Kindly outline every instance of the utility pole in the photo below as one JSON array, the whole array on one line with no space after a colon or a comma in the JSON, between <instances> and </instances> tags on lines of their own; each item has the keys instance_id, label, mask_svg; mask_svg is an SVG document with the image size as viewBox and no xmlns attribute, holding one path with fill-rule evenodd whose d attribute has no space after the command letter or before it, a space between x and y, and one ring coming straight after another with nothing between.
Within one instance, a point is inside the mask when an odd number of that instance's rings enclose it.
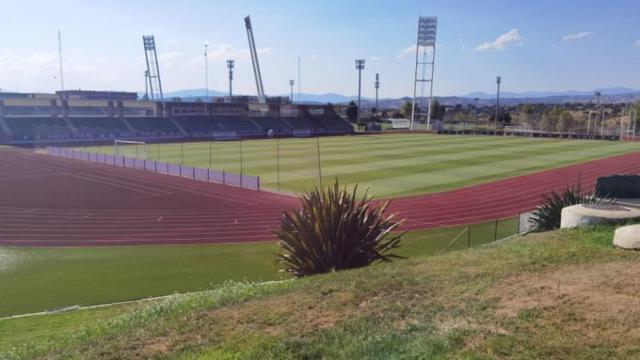
<instances>
[{"instance_id":1,"label":"utility pole","mask_svg":"<svg viewBox=\"0 0 640 360\"><path fill-rule=\"evenodd\" d=\"M234 65L234 60L227 60L227 64L229 81L229 102L232 102L232 98L233 94L232 89L233 73Z\"/></svg>"},{"instance_id":2,"label":"utility pole","mask_svg":"<svg viewBox=\"0 0 640 360\"><path fill-rule=\"evenodd\" d=\"M208 100L209 96L208 77L208 45L205 41L204 46L204 51L205 71L205 96Z\"/></svg>"},{"instance_id":3,"label":"utility pole","mask_svg":"<svg viewBox=\"0 0 640 360\"><path fill-rule=\"evenodd\" d=\"M295 82L292 78L290 81L289 79L290 91L290 100L292 104L294 102L293 98L294 86Z\"/></svg>"},{"instance_id":4,"label":"utility pole","mask_svg":"<svg viewBox=\"0 0 640 360\"><path fill-rule=\"evenodd\" d=\"M499 113L499 109L500 93L501 77L499 76L496 77L497 89L496 107L495 122L495 132L497 135L497 128Z\"/></svg>"},{"instance_id":5,"label":"utility pole","mask_svg":"<svg viewBox=\"0 0 640 360\"><path fill-rule=\"evenodd\" d=\"M478 104L479 98L476 97L474 100L474 119L477 124L478 119L477 115Z\"/></svg>"},{"instance_id":6,"label":"utility pole","mask_svg":"<svg viewBox=\"0 0 640 360\"><path fill-rule=\"evenodd\" d=\"M595 113L594 130L594 134L597 134L597 122L599 115L598 113L600 108L600 101L601 93L600 91L596 91L595 90L594 95L596 98L596 109ZM602 128L603 124L602 124L604 119L601 119L601 136L602 134Z\"/></svg>"},{"instance_id":7,"label":"utility pole","mask_svg":"<svg viewBox=\"0 0 640 360\"><path fill-rule=\"evenodd\" d=\"M365 60L363 59L357 59L355 60L356 68L358 71L358 104L357 119L357 123L360 123L361 111L361 75L362 71L364 68L365 64Z\"/></svg>"},{"instance_id":8,"label":"utility pole","mask_svg":"<svg viewBox=\"0 0 640 360\"><path fill-rule=\"evenodd\" d=\"M297 61L298 69L297 67L298 73L298 101L300 104L301 100L301 59L302 58L298 57L298 63Z\"/></svg>"},{"instance_id":9,"label":"utility pole","mask_svg":"<svg viewBox=\"0 0 640 360\"><path fill-rule=\"evenodd\" d=\"M63 68L62 49L61 32L62 31L58 30L58 38L59 64L60 80L61 90L64 90L64 83Z\"/></svg>"},{"instance_id":10,"label":"utility pole","mask_svg":"<svg viewBox=\"0 0 640 360\"><path fill-rule=\"evenodd\" d=\"M375 110L378 111L378 98L379 90L380 86L379 75L380 74L376 73L375 82L374 81L375 93Z\"/></svg>"}]
</instances>

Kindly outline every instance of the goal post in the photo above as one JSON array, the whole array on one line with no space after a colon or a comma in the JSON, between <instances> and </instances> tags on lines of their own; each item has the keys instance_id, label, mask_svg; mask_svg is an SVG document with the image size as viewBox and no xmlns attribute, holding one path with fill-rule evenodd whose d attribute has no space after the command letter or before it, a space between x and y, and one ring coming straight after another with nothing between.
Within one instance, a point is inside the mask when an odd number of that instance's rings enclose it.
<instances>
[{"instance_id":1,"label":"goal post","mask_svg":"<svg viewBox=\"0 0 640 360\"><path fill-rule=\"evenodd\" d=\"M114 156L128 156L143 159L147 159L148 155L147 143L140 141L120 140L116 139L114 142Z\"/></svg>"}]
</instances>

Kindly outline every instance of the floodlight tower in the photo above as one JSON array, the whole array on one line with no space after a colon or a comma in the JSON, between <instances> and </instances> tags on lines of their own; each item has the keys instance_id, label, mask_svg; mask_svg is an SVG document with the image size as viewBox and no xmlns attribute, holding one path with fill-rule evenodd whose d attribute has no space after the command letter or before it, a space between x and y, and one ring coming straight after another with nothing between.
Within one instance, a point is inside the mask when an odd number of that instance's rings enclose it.
<instances>
[{"instance_id":1,"label":"floodlight tower","mask_svg":"<svg viewBox=\"0 0 640 360\"><path fill-rule=\"evenodd\" d=\"M208 76L208 45L205 41L204 46L204 51L205 71L205 90L206 98L209 98Z\"/></svg>"},{"instance_id":2,"label":"floodlight tower","mask_svg":"<svg viewBox=\"0 0 640 360\"><path fill-rule=\"evenodd\" d=\"M435 59L436 39L437 21L437 17L427 17L419 16L416 49L414 85L411 119L411 130L413 130L415 121L416 111L416 96L418 83L424 84L428 82L430 86L429 93L429 99L427 117L427 128L430 129L430 124L432 109L433 80ZM418 71L419 66L422 68L422 72L419 76ZM422 50L422 59L418 56ZM427 67L430 67L430 74L429 76ZM424 98L424 94L420 95Z\"/></svg>"},{"instance_id":3,"label":"floodlight tower","mask_svg":"<svg viewBox=\"0 0 640 360\"><path fill-rule=\"evenodd\" d=\"M232 88L233 75L234 63L236 61L232 60L227 60L228 75L229 81L229 100L231 103L232 95L233 95Z\"/></svg>"},{"instance_id":4,"label":"floodlight tower","mask_svg":"<svg viewBox=\"0 0 640 360\"><path fill-rule=\"evenodd\" d=\"M376 73L375 82L374 81L375 93L375 106L376 112L378 109L378 98L379 90L380 86L379 75L380 74Z\"/></svg>"},{"instance_id":5,"label":"floodlight tower","mask_svg":"<svg viewBox=\"0 0 640 360\"><path fill-rule=\"evenodd\" d=\"M365 60L363 59L356 59L355 62L356 69L358 70L358 103L357 120L358 124L360 122L361 106L361 73L365 66Z\"/></svg>"},{"instance_id":6,"label":"floodlight tower","mask_svg":"<svg viewBox=\"0 0 640 360\"><path fill-rule=\"evenodd\" d=\"M60 80L61 90L64 90L64 82L63 69L62 48L61 32L62 31L58 30L58 48L59 62L59 66Z\"/></svg>"},{"instance_id":7,"label":"floodlight tower","mask_svg":"<svg viewBox=\"0 0 640 360\"><path fill-rule=\"evenodd\" d=\"M494 125L495 123L495 131L497 134L497 126L499 114L499 110L500 92L501 78L502 77L498 76L496 78L497 89L496 98L496 111Z\"/></svg>"},{"instance_id":8,"label":"floodlight tower","mask_svg":"<svg viewBox=\"0 0 640 360\"><path fill-rule=\"evenodd\" d=\"M290 81L289 79L290 91L290 102L293 103L293 98L294 86L295 82L292 78Z\"/></svg>"},{"instance_id":9,"label":"floodlight tower","mask_svg":"<svg viewBox=\"0 0 640 360\"><path fill-rule=\"evenodd\" d=\"M257 89L258 97L258 101L262 103L266 102L266 99L262 80L254 38L254 34L251 23L250 16L246 16L244 20L247 33L252 62Z\"/></svg>"},{"instance_id":10,"label":"floodlight tower","mask_svg":"<svg viewBox=\"0 0 640 360\"><path fill-rule=\"evenodd\" d=\"M597 123L600 107L600 98L602 94L600 91L596 91L595 90L594 95L596 98L596 106L594 128L594 134L597 134ZM601 122L601 134L602 136L602 132L604 117L604 113L603 111Z\"/></svg>"},{"instance_id":11,"label":"floodlight tower","mask_svg":"<svg viewBox=\"0 0 640 360\"><path fill-rule=\"evenodd\" d=\"M159 66L156 49L155 40L153 35L143 35L143 42L145 53L145 57L148 75L147 78L149 86L149 92L151 96L151 99L163 100L163 94L160 75Z\"/></svg>"}]
</instances>

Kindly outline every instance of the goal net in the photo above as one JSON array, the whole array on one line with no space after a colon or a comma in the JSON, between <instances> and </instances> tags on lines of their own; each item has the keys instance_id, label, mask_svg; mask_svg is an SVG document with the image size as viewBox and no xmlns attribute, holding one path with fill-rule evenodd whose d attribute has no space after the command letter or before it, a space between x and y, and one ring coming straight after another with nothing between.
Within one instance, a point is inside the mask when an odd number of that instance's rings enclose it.
<instances>
[{"instance_id":1,"label":"goal net","mask_svg":"<svg viewBox=\"0 0 640 360\"><path fill-rule=\"evenodd\" d=\"M147 159L148 153L148 144L144 142L140 141L114 140L114 156L124 156L136 158L141 159Z\"/></svg>"}]
</instances>

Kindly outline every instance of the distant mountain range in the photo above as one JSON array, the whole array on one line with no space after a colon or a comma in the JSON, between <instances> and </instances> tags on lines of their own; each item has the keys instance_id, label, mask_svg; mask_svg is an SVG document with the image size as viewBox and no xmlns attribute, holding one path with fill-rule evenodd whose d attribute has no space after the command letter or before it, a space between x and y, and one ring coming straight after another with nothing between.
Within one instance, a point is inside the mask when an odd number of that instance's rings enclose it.
<instances>
[{"instance_id":1,"label":"distant mountain range","mask_svg":"<svg viewBox=\"0 0 640 360\"><path fill-rule=\"evenodd\" d=\"M623 87L613 87L611 88L596 89L592 91L584 91L570 90L562 92L541 92L537 91L521 92L501 92L500 94L503 98L526 99L538 98L557 97L566 97L587 96L592 97L596 91L600 91L603 96L614 96L640 92L640 90ZM460 97L470 98L489 99L496 99L496 93L491 94L483 92L473 92Z\"/></svg>"},{"instance_id":2,"label":"distant mountain range","mask_svg":"<svg viewBox=\"0 0 640 360\"><path fill-rule=\"evenodd\" d=\"M508 105L523 103L547 103L588 102L594 100L594 91L600 91L602 95L601 102L630 102L640 98L640 90L624 87L600 88L593 91L582 91L572 90L561 92L532 91L526 92L501 92L501 103ZM495 103L496 93L473 92L460 96L435 96L444 105L454 105L458 104L467 105L477 103L481 106ZM357 96L349 96L336 93L315 94L301 93L299 98L298 93L294 93L294 101L308 103L326 103L343 104L357 99ZM184 100L192 100L204 98L206 94L206 89L188 89L165 93L165 98L172 98L179 97ZM385 98L379 100L379 107L394 108L398 107L411 98L403 97L401 98ZM209 89L209 96L215 97L226 96L226 92ZM373 106L373 98L362 98L363 106ZM286 97L290 94L278 94L277 96Z\"/></svg>"}]
</instances>

